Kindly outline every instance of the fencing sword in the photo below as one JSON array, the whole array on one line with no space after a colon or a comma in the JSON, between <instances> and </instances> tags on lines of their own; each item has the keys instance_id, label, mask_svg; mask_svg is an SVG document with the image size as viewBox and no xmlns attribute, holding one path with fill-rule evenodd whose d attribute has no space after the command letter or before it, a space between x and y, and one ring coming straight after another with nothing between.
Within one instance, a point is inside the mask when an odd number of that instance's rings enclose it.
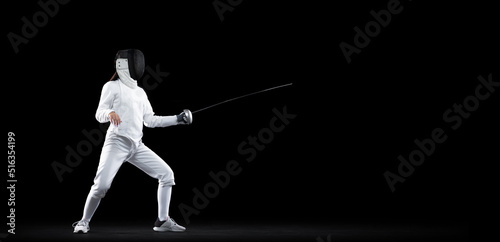
<instances>
[{"instance_id":1,"label":"fencing sword","mask_svg":"<svg viewBox=\"0 0 500 242\"><path fill-rule=\"evenodd\" d=\"M191 110L185 109L184 112L186 117L186 121L188 124L192 123L193 118L192 114L206 110L220 105L226 103L231 102L236 100L254 95L265 92L289 86L290 86L294 83L287 83L289 84L285 84L265 89L250 93L246 94L236 97L219 102L194 111L189 111Z\"/></svg>"},{"instance_id":2,"label":"fencing sword","mask_svg":"<svg viewBox=\"0 0 500 242\"><path fill-rule=\"evenodd\" d=\"M233 101L250 96L265 92L276 89L281 88L288 86L290 86L294 83L290 83L286 84L273 87L258 91L243 95L237 97L222 101L217 103L200 109L191 112L194 113L195 113L209 109L219 105Z\"/></svg>"}]
</instances>

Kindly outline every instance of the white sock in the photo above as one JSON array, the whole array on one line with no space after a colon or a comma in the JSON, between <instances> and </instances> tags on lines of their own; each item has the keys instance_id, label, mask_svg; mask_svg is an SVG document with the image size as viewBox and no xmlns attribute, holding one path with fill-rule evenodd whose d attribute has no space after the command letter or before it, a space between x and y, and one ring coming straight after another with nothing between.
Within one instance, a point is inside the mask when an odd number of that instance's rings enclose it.
<instances>
[{"instance_id":1,"label":"white sock","mask_svg":"<svg viewBox=\"0 0 500 242\"><path fill-rule=\"evenodd\" d=\"M165 186L166 185L159 184L158 191L158 217L160 221L164 221L168 219L170 200L171 200L172 186L169 185Z\"/></svg>"},{"instance_id":2,"label":"white sock","mask_svg":"<svg viewBox=\"0 0 500 242\"><path fill-rule=\"evenodd\" d=\"M87 222L90 222L91 219L99 204L101 199L99 198L95 198L91 195L93 194L89 194L86 201L84 209L84 211L82 219L83 220Z\"/></svg>"}]
</instances>

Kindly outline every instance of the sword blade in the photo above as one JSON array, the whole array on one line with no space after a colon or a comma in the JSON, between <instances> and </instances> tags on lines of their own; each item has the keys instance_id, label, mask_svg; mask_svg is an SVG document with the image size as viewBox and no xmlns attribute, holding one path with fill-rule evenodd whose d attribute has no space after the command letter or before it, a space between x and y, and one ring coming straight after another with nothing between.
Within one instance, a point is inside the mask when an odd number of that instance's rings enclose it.
<instances>
[{"instance_id":1,"label":"sword blade","mask_svg":"<svg viewBox=\"0 0 500 242\"><path fill-rule=\"evenodd\" d=\"M285 86L290 86L294 83L289 83L287 84L281 85L273 87L258 91L247 94L233 98L226 100L220 102L203 108L193 111L192 112L193 114L198 112L206 110L222 104L237 100L243 98L257 94L280 88L287 87Z\"/></svg>"}]
</instances>

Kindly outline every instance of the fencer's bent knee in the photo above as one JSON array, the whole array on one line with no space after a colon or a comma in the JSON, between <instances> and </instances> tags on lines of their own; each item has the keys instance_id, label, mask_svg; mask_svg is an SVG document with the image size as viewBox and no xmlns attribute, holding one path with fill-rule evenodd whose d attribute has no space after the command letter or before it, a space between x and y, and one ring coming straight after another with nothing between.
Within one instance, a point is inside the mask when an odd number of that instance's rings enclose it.
<instances>
[{"instance_id":1,"label":"fencer's bent knee","mask_svg":"<svg viewBox=\"0 0 500 242\"><path fill-rule=\"evenodd\" d=\"M175 185L174 176L174 174L171 168L169 166L160 176L158 180L160 185L163 186L171 186Z\"/></svg>"},{"instance_id":2,"label":"fencer's bent knee","mask_svg":"<svg viewBox=\"0 0 500 242\"><path fill-rule=\"evenodd\" d=\"M106 194L110 187L111 186L106 186L95 184L91 187L91 189L92 197L95 198L99 199L104 198Z\"/></svg>"}]
</instances>

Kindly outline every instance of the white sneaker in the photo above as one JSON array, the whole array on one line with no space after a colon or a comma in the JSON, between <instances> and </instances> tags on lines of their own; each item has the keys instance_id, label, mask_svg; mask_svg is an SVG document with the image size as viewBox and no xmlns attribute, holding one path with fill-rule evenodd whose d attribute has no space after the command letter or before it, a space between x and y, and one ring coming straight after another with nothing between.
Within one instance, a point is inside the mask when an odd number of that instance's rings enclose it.
<instances>
[{"instance_id":1,"label":"white sneaker","mask_svg":"<svg viewBox=\"0 0 500 242\"><path fill-rule=\"evenodd\" d=\"M72 233L87 233L90 229L89 222L83 221L85 220L81 220L76 222L72 225L74 228L74 232Z\"/></svg>"},{"instance_id":2,"label":"white sneaker","mask_svg":"<svg viewBox=\"0 0 500 242\"><path fill-rule=\"evenodd\" d=\"M153 229L154 231L161 232L171 231L172 232L183 232L187 229L186 228L182 226L177 224L173 219L169 217L166 221L161 221L157 218L156 223L155 221L155 226Z\"/></svg>"}]
</instances>

